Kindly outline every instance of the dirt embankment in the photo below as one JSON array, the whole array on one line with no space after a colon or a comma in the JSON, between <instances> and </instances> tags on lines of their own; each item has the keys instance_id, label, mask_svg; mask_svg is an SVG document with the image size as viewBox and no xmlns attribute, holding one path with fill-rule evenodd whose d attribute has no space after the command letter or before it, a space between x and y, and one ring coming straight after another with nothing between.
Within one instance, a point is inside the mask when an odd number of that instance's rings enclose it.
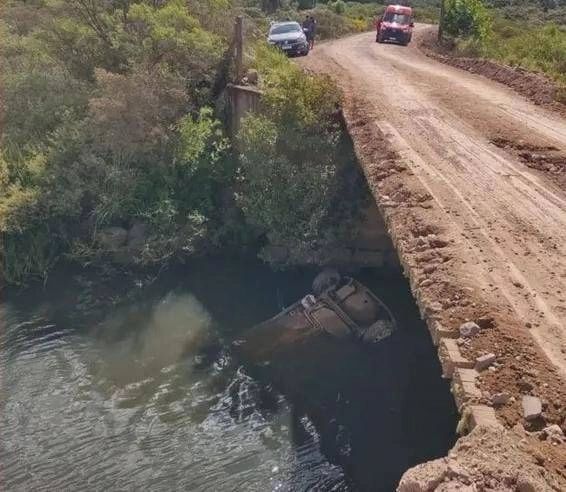
<instances>
[{"instance_id":1,"label":"dirt embankment","mask_svg":"<svg viewBox=\"0 0 566 492\"><path fill-rule=\"evenodd\" d=\"M481 461L492 452L501 454L493 462L512 467L512 476L483 467L472 481L469 476L445 489L437 483L407 490L566 490L566 444L542 439L541 430L553 424L561 432L566 431L566 386L563 378L566 364L566 189L562 180L563 158L566 154L566 122L557 115L534 106L512 92L488 80L444 65L424 56L418 49L374 44L368 34L327 44L305 61L307 68L332 74L345 91L344 111L359 161L390 232L414 294L432 331L459 348L458 368L466 368L458 385L468 388L460 406L479 405L492 411L507 430L488 432L497 441L500 432L517 448L524 439L525 448L508 462L505 447L499 449L485 436L473 441L473 453ZM523 397L536 397L542 409L534 418L524 418ZM461 324L472 321L478 325L478 332L462 337ZM521 485L519 471L527 469L539 478ZM455 474L442 464L441 482L453 480ZM480 368L477 360L489 355L493 360ZM462 453L463 466L471 467ZM522 434L510 433L515 425Z\"/></svg>"},{"instance_id":2,"label":"dirt embankment","mask_svg":"<svg viewBox=\"0 0 566 492\"><path fill-rule=\"evenodd\" d=\"M422 187L415 175L402 161L399 154L390 148L384 135L372 123L362 101L347 91L346 100L349 127L370 186L380 205L406 273L411 281L414 293L425 310L425 316L438 322L444 327L447 336L456 340L464 357L471 361L490 352L496 354L496 363L489 370L481 371L476 383L482 392L473 402L494 407L500 419L509 427L521 422L529 430L539 430L550 424L558 424L566 430L566 387L557 370L530 336L531 325L518 318L512 307L503 300L488 292L497 290L496 284L488 284L483 293L476 285L467 268L468 263L473 268L474 258L466 243L479 232L473 229L461 233L460 237L454 235L430 193ZM544 412L540 419L527 422L522 417L521 399L526 393L542 398ZM478 335L468 338L460 338L459 327L470 320L482 328ZM494 406L491 397L500 393L508 394L510 401Z\"/></svg>"},{"instance_id":3,"label":"dirt embankment","mask_svg":"<svg viewBox=\"0 0 566 492\"><path fill-rule=\"evenodd\" d=\"M544 462L554 462L559 448L551 443L550 438L540 441L529 441L525 432L515 428L512 432L478 427L469 435L461 439L445 458L438 459L415 467L404 475L399 485L398 492L410 492L433 491L441 492L458 491L536 492L549 491L562 491L564 483L558 479L556 473L543 468Z\"/></svg>"},{"instance_id":4,"label":"dirt embankment","mask_svg":"<svg viewBox=\"0 0 566 492\"><path fill-rule=\"evenodd\" d=\"M418 46L427 56L441 62L472 73L481 75L510 87L536 104L548 107L563 114L566 114L566 105L556 100L559 89L555 82L542 74L534 73L520 67L513 67L488 59L457 56L450 46L440 44L437 39L435 29L429 29L417 37Z\"/></svg>"}]
</instances>

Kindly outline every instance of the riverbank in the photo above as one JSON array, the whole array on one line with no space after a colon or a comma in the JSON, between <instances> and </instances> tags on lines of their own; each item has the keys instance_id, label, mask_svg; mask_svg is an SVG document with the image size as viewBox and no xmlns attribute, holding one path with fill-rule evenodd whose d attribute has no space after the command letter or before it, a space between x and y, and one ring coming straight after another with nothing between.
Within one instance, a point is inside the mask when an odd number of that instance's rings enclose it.
<instances>
[{"instance_id":1,"label":"riverbank","mask_svg":"<svg viewBox=\"0 0 566 492\"><path fill-rule=\"evenodd\" d=\"M138 265L158 265L214 250L260 248L265 245L286 245L289 265L295 255L327 249L347 238L359 206L355 181L344 180L355 159L338 117L341 95L330 79L304 74L285 57L265 45L264 38L269 21L286 12L269 13L230 2L224 4L174 1L160 6L150 4L79 6L70 10L59 4L38 7L14 0L3 6L2 28L6 34L6 48L2 52L4 96L4 122L0 152L0 278L7 283L23 283L32 278L46 278L58 261L73 261L86 265L107 262ZM234 62L233 18L243 15L247 50L241 69L256 68L264 95L261 110L245 119L236 135L230 134L226 89L228 82L241 79ZM342 13L319 8L321 34L327 23L344 22L351 28L369 7L350 6Z\"/></svg>"}]
</instances>

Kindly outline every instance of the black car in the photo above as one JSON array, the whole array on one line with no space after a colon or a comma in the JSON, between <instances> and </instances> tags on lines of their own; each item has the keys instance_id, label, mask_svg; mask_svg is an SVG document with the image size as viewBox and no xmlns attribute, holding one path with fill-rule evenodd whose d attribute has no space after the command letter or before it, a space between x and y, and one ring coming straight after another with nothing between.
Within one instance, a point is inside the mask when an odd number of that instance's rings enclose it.
<instances>
[{"instance_id":1,"label":"black car","mask_svg":"<svg viewBox=\"0 0 566 492\"><path fill-rule=\"evenodd\" d=\"M268 42L290 55L297 55L306 56L309 51L309 45L305 34L302 28L298 22L290 22L283 22L273 23L270 28L268 36Z\"/></svg>"}]
</instances>

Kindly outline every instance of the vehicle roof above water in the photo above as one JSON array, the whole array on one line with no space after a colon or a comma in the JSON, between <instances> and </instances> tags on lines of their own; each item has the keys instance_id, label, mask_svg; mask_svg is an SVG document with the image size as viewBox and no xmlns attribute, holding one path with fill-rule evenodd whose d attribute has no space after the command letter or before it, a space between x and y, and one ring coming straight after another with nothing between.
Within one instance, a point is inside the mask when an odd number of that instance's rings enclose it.
<instances>
[{"instance_id":1,"label":"vehicle roof above water","mask_svg":"<svg viewBox=\"0 0 566 492\"><path fill-rule=\"evenodd\" d=\"M385 12L391 12L409 15L413 14L412 13L412 8L408 6L401 5L395 4L391 4L386 7Z\"/></svg>"}]
</instances>

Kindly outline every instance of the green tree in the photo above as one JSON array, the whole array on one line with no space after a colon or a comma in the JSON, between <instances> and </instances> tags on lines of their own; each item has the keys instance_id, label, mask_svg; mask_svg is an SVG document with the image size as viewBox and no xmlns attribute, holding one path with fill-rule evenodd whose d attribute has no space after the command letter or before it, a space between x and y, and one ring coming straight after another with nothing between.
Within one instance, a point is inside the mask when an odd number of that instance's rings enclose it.
<instances>
[{"instance_id":1,"label":"green tree","mask_svg":"<svg viewBox=\"0 0 566 492\"><path fill-rule=\"evenodd\" d=\"M445 0L445 9L443 23L444 32L455 37L471 37L479 41L484 41L489 35L491 31L491 19L487 9L481 0Z\"/></svg>"}]
</instances>

